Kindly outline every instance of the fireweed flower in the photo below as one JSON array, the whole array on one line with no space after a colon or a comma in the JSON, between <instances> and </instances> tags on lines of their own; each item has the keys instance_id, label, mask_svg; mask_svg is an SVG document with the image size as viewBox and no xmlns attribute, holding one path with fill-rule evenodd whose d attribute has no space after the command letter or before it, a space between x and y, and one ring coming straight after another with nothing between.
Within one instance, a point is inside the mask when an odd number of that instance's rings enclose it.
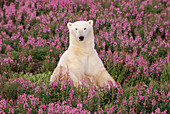
<instances>
[{"instance_id":1,"label":"fireweed flower","mask_svg":"<svg viewBox=\"0 0 170 114\"><path fill-rule=\"evenodd\" d=\"M10 45L7 45L6 50L6 52L9 51L13 50L12 49Z\"/></svg>"},{"instance_id":2,"label":"fireweed flower","mask_svg":"<svg viewBox=\"0 0 170 114\"><path fill-rule=\"evenodd\" d=\"M160 108L157 107L157 109L155 111L156 114L159 114L160 112Z\"/></svg>"},{"instance_id":3,"label":"fireweed flower","mask_svg":"<svg viewBox=\"0 0 170 114\"><path fill-rule=\"evenodd\" d=\"M32 58L30 54L28 57L28 61L32 60Z\"/></svg>"},{"instance_id":4,"label":"fireweed flower","mask_svg":"<svg viewBox=\"0 0 170 114\"><path fill-rule=\"evenodd\" d=\"M132 106L132 100L130 100L128 104L130 106Z\"/></svg>"},{"instance_id":5,"label":"fireweed flower","mask_svg":"<svg viewBox=\"0 0 170 114\"><path fill-rule=\"evenodd\" d=\"M155 106L156 100L154 98L152 101L152 105Z\"/></svg>"},{"instance_id":6,"label":"fireweed flower","mask_svg":"<svg viewBox=\"0 0 170 114\"><path fill-rule=\"evenodd\" d=\"M0 34L0 52L2 49L2 39L1 38L2 36Z\"/></svg>"},{"instance_id":7,"label":"fireweed flower","mask_svg":"<svg viewBox=\"0 0 170 114\"><path fill-rule=\"evenodd\" d=\"M126 100L124 100L122 101L123 105L123 106L127 104Z\"/></svg>"},{"instance_id":8,"label":"fireweed flower","mask_svg":"<svg viewBox=\"0 0 170 114\"><path fill-rule=\"evenodd\" d=\"M143 96L139 96L139 100L143 100Z\"/></svg>"}]
</instances>

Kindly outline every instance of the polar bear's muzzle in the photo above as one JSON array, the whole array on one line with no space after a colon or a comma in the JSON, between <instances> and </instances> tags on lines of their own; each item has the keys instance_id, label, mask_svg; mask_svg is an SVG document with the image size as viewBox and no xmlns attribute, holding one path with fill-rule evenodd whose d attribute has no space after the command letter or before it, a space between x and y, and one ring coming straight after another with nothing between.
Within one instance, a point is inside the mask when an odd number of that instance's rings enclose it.
<instances>
[{"instance_id":1,"label":"polar bear's muzzle","mask_svg":"<svg viewBox=\"0 0 170 114\"><path fill-rule=\"evenodd\" d=\"M79 39L81 41L85 40L84 39L84 36L80 36Z\"/></svg>"}]
</instances>

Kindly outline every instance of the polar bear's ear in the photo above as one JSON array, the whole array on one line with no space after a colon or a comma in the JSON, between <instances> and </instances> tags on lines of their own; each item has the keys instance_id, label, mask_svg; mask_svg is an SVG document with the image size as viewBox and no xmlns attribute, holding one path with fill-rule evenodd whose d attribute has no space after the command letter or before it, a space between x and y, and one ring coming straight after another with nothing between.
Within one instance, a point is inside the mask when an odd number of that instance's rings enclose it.
<instances>
[{"instance_id":1,"label":"polar bear's ear","mask_svg":"<svg viewBox=\"0 0 170 114\"><path fill-rule=\"evenodd\" d=\"M68 24L67 22L67 27L70 29L72 25L73 24L69 22Z\"/></svg>"},{"instance_id":2,"label":"polar bear's ear","mask_svg":"<svg viewBox=\"0 0 170 114\"><path fill-rule=\"evenodd\" d=\"M89 20L88 22L92 27L93 25L93 20Z\"/></svg>"}]
</instances>

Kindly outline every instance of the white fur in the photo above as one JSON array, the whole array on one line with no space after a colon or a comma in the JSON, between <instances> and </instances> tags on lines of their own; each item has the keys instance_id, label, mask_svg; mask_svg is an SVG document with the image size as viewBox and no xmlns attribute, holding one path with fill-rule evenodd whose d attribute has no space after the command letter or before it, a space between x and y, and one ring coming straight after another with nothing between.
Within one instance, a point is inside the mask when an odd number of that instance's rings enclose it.
<instances>
[{"instance_id":1,"label":"white fur","mask_svg":"<svg viewBox=\"0 0 170 114\"><path fill-rule=\"evenodd\" d=\"M110 80L115 86L115 82L114 80L109 74L104 67L104 66L95 49L94 48L94 40L93 25L93 21L91 20L88 21L79 21L72 23L68 23L67 25L69 29L69 33L70 43L68 50L66 50L60 59L56 69L54 71L52 75L50 80L51 82L56 81L57 81L57 79L59 72L62 72L64 74L68 73L69 74L69 78L73 81L75 86L81 85L81 83L84 79L88 80L86 84L90 84L92 81L96 86L100 87L104 87L105 84L108 85ZM84 36L84 40L82 41L81 42L79 38L80 36Z\"/></svg>"}]
</instances>

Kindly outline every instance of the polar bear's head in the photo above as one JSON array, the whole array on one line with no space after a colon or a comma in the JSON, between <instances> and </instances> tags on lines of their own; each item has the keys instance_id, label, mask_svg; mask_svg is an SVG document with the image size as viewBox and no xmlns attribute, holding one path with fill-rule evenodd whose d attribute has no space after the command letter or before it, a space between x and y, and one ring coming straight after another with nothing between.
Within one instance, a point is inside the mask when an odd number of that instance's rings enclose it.
<instances>
[{"instance_id":1,"label":"polar bear's head","mask_svg":"<svg viewBox=\"0 0 170 114\"><path fill-rule=\"evenodd\" d=\"M72 23L68 23L67 25L69 29L71 37L74 38L71 40L74 40L82 42L86 40L93 31L93 21L91 20L87 21L79 21Z\"/></svg>"}]
</instances>

